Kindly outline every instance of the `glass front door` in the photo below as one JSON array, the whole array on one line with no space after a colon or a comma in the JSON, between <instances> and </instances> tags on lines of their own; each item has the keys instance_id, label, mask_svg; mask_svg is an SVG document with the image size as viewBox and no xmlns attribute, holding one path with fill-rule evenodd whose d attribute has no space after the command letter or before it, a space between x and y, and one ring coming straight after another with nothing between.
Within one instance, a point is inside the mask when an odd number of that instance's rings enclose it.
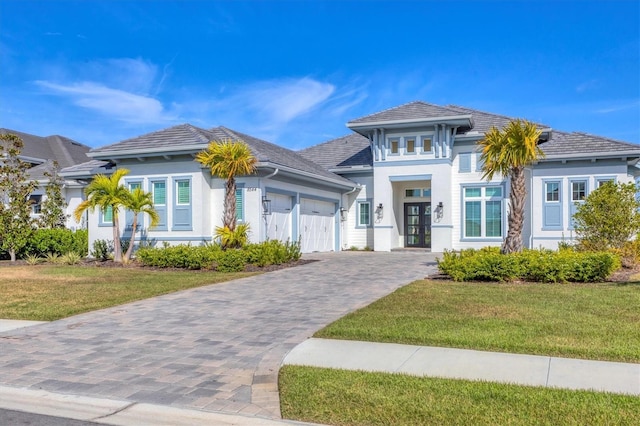
<instances>
[{"instance_id":1,"label":"glass front door","mask_svg":"<svg viewBox=\"0 0 640 426\"><path fill-rule=\"evenodd\" d=\"M431 202L421 202L419 203L405 203L404 207L405 213L404 217L405 247L431 248Z\"/></svg>"}]
</instances>

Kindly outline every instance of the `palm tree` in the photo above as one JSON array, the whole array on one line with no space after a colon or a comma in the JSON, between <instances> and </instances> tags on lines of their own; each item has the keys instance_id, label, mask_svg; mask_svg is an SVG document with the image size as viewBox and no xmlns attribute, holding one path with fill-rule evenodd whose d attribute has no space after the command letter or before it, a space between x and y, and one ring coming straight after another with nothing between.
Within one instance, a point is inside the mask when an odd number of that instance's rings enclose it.
<instances>
[{"instance_id":1,"label":"palm tree","mask_svg":"<svg viewBox=\"0 0 640 426\"><path fill-rule=\"evenodd\" d=\"M98 207L104 215L110 208L112 212L112 224L114 247L114 262L122 262L122 250L120 242L119 230L118 213L119 208L126 206L131 197L131 192L119 181L130 172L126 169L118 169L110 176L99 174L95 177L85 190L85 194L87 199L80 203L74 212L75 221L80 221L83 213L87 210L93 211Z\"/></svg>"},{"instance_id":2,"label":"palm tree","mask_svg":"<svg viewBox=\"0 0 640 426\"><path fill-rule=\"evenodd\" d=\"M211 174L227 181L225 187L226 190L224 204L223 227L228 229L234 232L236 225L236 200L235 196L236 188L235 176L241 176L255 173L257 160L252 154L248 145L240 140L223 140L221 141L211 141L206 149L200 152L196 156L196 160L205 166L210 168Z\"/></svg>"},{"instance_id":3,"label":"palm tree","mask_svg":"<svg viewBox=\"0 0 640 426\"><path fill-rule=\"evenodd\" d=\"M154 208L153 205L153 198L151 192L146 192L139 188L135 188L130 194L129 198L124 205L125 208L133 213L132 231L130 243L124 256L125 261L129 260L133 251L135 235L138 223L138 214L143 213L148 214L151 220L150 225L151 228L157 226L160 221L160 216Z\"/></svg>"},{"instance_id":4,"label":"palm tree","mask_svg":"<svg viewBox=\"0 0 640 426\"><path fill-rule=\"evenodd\" d=\"M482 147L483 177L490 181L496 173L510 178L510 208L508 214L508 232L502 247L502 253L520 252L523 246L522 233L524 218L524 206L527 193L525 183L524 168L545 155L537 143L542 132L536 125L525 120L515 119L501 130L493 127L486 133L484 139L478 143Z\"/></svg>"}]
</instances>

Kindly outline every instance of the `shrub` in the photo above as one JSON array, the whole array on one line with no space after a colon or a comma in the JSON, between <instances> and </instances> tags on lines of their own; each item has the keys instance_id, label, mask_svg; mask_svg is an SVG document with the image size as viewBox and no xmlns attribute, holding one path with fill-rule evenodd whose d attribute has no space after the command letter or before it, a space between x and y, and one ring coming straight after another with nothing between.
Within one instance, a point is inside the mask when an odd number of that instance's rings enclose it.
<instances>
[{"instance_id":1,"label":"shrub","mask_svg":"<svg viewBox=\"0 0 640 426\"><path fill-rule=\"evenodd\" d=\"M271 265L278 265L298 260L301 256L300 242L292 242L288 240L284 243L278 240L268 240L261 243L247 245L245 248L247 262L261 267Z\"/></svg>"},{"instance_id":2,"label":"shrub","mask_svg":"<svg viewBox=\"0 0 640 426\"><path fill-rule=\"evenodd\" d=\"M28 265L36 265L43 262L45 260L44 259L36 255L30 255L27 255L24 259Z\"/></svg>"},{"instance_id":3,"label":"shrub","mask_svg":"<svg viewBox=\"0 0 640 426\"><path fill-rule=\"evenodd\" d=\"M61 259L61 257L59 254L55 253L48 253L45 257L46 262L54 264L60 263Z\"/></svg>"},{"instance_id":4,"label":"shrub","mask_svg":"<svg viewBox=\"0 0 640 426\"><path fill-rule=\"evenodd\" d=\"M112 242L106 240L98 239L93 242L93 248L91 252L91 256L97 260L102 261L106 261L109 257L109 256L113 251Z\"/></svg>"},{"instance_id":5,"label":"shrub","mask_svg":"<svg viewBox=\"0 0 640 426\"><path fill-rule=\"evenodd\" d=\"M628 241L623 244L621 248L613 248L609 250L619 257L621 261L622 266L626 268L633 268L637 266L640 262L640 240L636 238L632 241Z\"/></svg>"},{"instance_id":6,"label":"shrub","mask_svg":"<svg viewBox=\"0 0 640 426\"><path fill-rule=\"evenodd\" d=\"M580 204L574 216L576 234L580 246L584 249L590 251L598 251L613 248L620 249L640 232L640 202L636 197L637 188L635 183L617 184L607 182L588 195L584 203Z\"/></svg>"},{"instance_id":7,"label":"shrub","mask_svg":"<svg viewBox=\"0 0 640 426\"><path fill-rule=\"evenodd\" d=\"M212 267L217 258L220 249L213 245L201 246L178 245L159 248L144 247L139 249L136 253L136 258L141 261L143 265L164 268L206 269Z\"/></svg>"},{"instance_id":8,"label":"shrub","mask_svg":"<svg viewBox=\"0 0 640 426\"><path fill-rule=\"evenodd\" d=\"M73 251L79 254L83 257L87 255L88 251L88 230L80 230L74 231L62 228L54 229L38 229L34 231L31 237L22 251L22 256L33 255L42 257L49 253L54 253L62 255L68 252Z\"/></svg>"},{"instance_id":9,"label":"shrub","mask_svg":"<svg viewBox=\"0 0 640 426\"><path fill-rule=\"evenodd\" d=\"M82 256L76 252L70 251L61 257L61 262L68 265L73 265L77 264L82 260Z\"/></svg>"},{"instance_id":10,"label":"shrub","mask_svg":"<svg viewBox=\"0 0 640 426\"><path fill-rule=\"evenodd\" d=\"M243 270L245 266L247 259L247 255L245 251L240 249L228 249L220 252L217 257L217 261L216 270L220 272L238 272Z\"/></svg>"},{"instance_id":11,"label":"shrub","mask_svg":"<svg viewBox=\"0 0 640 426\"><path fill-rule=\"evenodd\" d=\"M479 250L463 250L458 253L446 251L442 260L438 259L439 270L456 281L506 281L516 279L543 282L595 282L604 280L620 267L620 259L612 252L579 252L571 250L562 250L557 252L549 250L526 250L520 253L506 254L500 254L498 248L486 248Z\"/></svg>"}]
</instances>

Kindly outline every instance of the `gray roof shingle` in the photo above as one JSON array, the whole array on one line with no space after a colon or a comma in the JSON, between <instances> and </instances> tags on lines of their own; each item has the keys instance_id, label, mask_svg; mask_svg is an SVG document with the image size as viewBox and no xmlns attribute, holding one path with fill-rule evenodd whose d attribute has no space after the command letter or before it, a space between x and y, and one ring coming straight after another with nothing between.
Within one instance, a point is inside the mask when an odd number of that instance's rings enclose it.
<instances>
[{"instance_id":1,"label":"gray roof shingle","mask_svg":"<svg viewBox=\"0 0 640 426\"><path fill-rule=\"evenodd\" d=\"M467 113L454 109L420 101L414 101L405 104L349 121L349 124L364 124L385 121L394 121L440 117L446 117L466 115Z\"/></svg>"},{"instance_id":2,"label":"gray roof shingle","mask_svg":"<svg viewBox=\"0 0 640 426\"><path fill-rule=\"evenodd\" d=\"M501 128L507 125L510 121L515 119L514 117L510 117L498 114L490 113L460 106L448 105L447 108L456 111L460 114L472 114L474 124L471 131L476 131L481 133L485 133L490 130L491 127ZM547 125L539 123L534 123L540 128L550 128Z\"/></svg>"},{"instance_id":3,"label":"gray roof shingle","mask_svg":"<svg viewBox=\"0 0 640 426\"><path fill-rule=\"evenodd\" d=\"M576 132L571 133L558 131L553 131L552 138L548 141L540 143L540 146L546 155L555 157L570 154L576 155L581 154L600 154L605 153L610 154L618 152L634 152L640 156L640 146L638 145L598 136Z\"/></svg>"},{"instance_id":4,"label":"gray roof shingle","mask_svg":"<svg viewBox=\"0 0 640 426\"><path fill-rule=\"evenodd\" d=\"M44 162L48 160L57 161L61 168L67 167L87 161L89 159L86 154L90 149L89 147L65 137L57 135L43 137L9 129L1 128L0 134L14 134L21 138L24 144L21 152L21 156L38 159Z\"/></svg>"},{"instance_id":5,"label":"gray roof shingle","mask_svg":"<svg viewBox=\"0 0 640 426\"><path fill-rule=\"evenodd\" d=\"M319 144L299 151L301 155L327 169L336 169L342 167L365 166L371 166L373 163L369 139L355 132L348 135Z\"/></svg>"},{"instance_id":6,"label":"gray roof shingle","mask_svg":"<svg viewBox=\"0 0 640 426\"><path fill-rule=\"evenodd\" d=\"M240 140L247 143L253 154L259 162L267 162L297 170L303 172L310 173L350 185L353 183L333 173L295 152L266 141L221 126L207 130L188 124L183 124L143 135L90 151L98 158L107 159L110 153L120 153L130 151L132 156L141 150L152 150L156 152L167 152L179 150L184 147L194 152L204 149L211 140Z\"/></svg>"}]
</instances>

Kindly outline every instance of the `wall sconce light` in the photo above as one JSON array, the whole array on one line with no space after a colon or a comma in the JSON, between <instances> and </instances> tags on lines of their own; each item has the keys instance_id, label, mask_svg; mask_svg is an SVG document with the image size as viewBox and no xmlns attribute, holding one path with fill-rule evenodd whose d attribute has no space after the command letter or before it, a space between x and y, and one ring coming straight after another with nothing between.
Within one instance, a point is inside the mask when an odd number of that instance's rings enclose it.
<instances>
[{"instance_id":1,"label":"wall sconce light","mask_svg":"<svg viewBox=\"0 0 640 426\"><path fill-rule=\"evenodd\" d=\"M381 203L379 203L378 207L377 205L377 210L382 211L383 209L383 204Z\"/></svg>"},{"instance_id":2,"label":"wall sconce light","mask_svg":"<svg viewBox=\"0 0 640 426\"><path fill-rule=\"evenodd\" d=\"M437 206L438 209L443 209L443 202L440 201Z\"/></svg>"},{"instance_id":3,"label":"wall sconce light","mask_svg":"<svg viewBox=\"0 0 640 426\"><path fill-rule=\"evenodd\" d=\"M347 219L347 214L348 210L346 208L342 207L341 206L339 210L340 212L340 217L341 221L346 221Z\"/></svg>"},{"instance_id":4,"label":"wall sconce light","mask_svg":"<svg viewBox=\"0 0 640 426\"><path fill-rule=\"evenodd\" d=\"M379 203L375 210L376 217L376 221L379 222L382 220L383 216L383 204L381 203Z\"/></svg>"},{"instance_id":5,"label":"wall sconce light","mask_svg":"<svg viewBox=\"0 0 640 426\"><path fill-rule=\"evenodd\" d=\"M270 215L271 213L271 200L267 199L265 195L264 197L263 195L262 200L263 215Z\"/></svg>"},{"instance_id":6,"label":"wall sconce light","mask_svg":"<svg viewBox=\"0 0 640 426\"><path fill-rule=\"evenodd\" d=\"M436 216L435 221L438 222L443 218L443 202L440 201L437 205L435 209Z\"/></svg>"}]
</instances>

